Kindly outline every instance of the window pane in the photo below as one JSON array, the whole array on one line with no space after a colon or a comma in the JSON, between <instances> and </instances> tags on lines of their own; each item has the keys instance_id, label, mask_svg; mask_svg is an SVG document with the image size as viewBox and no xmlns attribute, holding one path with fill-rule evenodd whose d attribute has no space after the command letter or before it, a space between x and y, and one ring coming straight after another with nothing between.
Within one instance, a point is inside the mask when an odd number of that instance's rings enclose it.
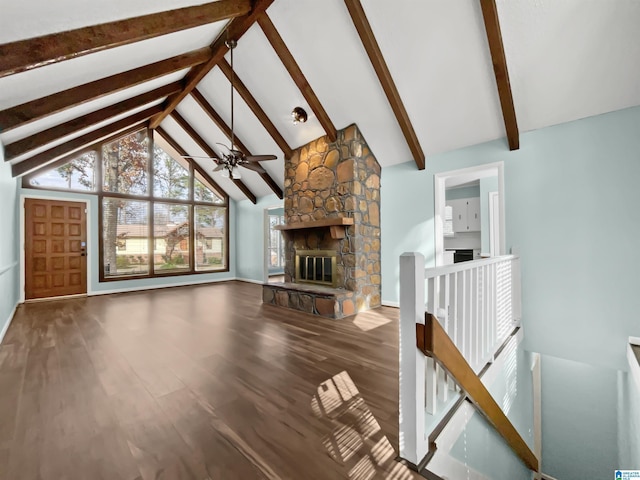
<instances>
[{"instance_id":1,"label":"window pane","mask_svg":"<svg viewBox=\"0 0 640 480\"><path fill-rule=\"evenodd\" d=\"M172 204L156 203L154 207L154 273L165 273L188 270L190 266L190 235L189 206Z\"/></svg>"},{"instance_id":2,"label":"window pane","mask_svg":"<svg viewBox=\"0 0 640 480\"><path fill-rule=\"evenodd\" d=\"M114 192L133 195L146 195L148 191L148 160L149 156L148 149L149 144L147 132L143 130L129 135L109 143L104 144L102 149L103 157L103 190L107 192Z\"/></svg>"},{"instance_id":3,"label":"window pane","mask_svg":"<svg viewBox=\"0 0 640 480\"><path fill-rule=\"evenodd\" d=\"M97 152L88 152L59 167L47 171L35 177L30 180L30 185L59 189L63 189L85 191L93 191L96 189L95 174L95 168L97 157Z\"/></svg>"},{"instance_id":4,"label":"window pane","mask_svg":"<svg viewBox=\"0 0 640 480\"><path fill-rule=\"evenodd\" d=\"M209 185L204 178L199 172L195 171L194 188L194 200L204 202L214 203L219 204L224 203L223 196L218 194L213 187Z\"/></svg>"},{"instance_id":5,"label":"window pane","mask_svg":"<svg viewBox=\"0 0 640 480\"><path fill-rule=\"evenodd\" d=\"M103 198L103 267L105 277L112 277L132 275L148 274L149 248L149 206L148 202L108 198Z\"/></svg>"},{"instance_id":6,"label":"window pane","mask_svg":"<svg viewBox=\"0 0 640 480\"><path fill-rule=\"evenodd\" d=\"M153 183L153 194L155 197L172 199L180 199L184 200L188 199L189 189L189 171L187 167L188 163L186 160L179 161L173 158L160 147L154 144Z\"/></svg>"},{"instance_id":7,"label":"window pane","mask_svg":"<svg viewBox=\"0 0 640 480\"><path fill-rule=\"evenodd\" d=\"M225 230L226 208L222 207L195 206L195 225L196 247L195 254L197 271L218 270L226 268L226 251Z\"/></svg>"}]
</instances>

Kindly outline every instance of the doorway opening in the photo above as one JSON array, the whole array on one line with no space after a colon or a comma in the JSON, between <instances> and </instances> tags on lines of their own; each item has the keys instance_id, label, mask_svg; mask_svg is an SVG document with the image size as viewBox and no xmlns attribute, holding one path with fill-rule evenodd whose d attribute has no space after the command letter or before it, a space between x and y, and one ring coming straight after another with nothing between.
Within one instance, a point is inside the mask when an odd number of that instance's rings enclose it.
<instances>
[{"instance_id":1,"label":"doorway opening","mask_svg":"<svg viewBox=\"0 0 640 480\"><path fill-rule=\"evenodd\" d=\"M505 252L504 214L504 162L495 163L435 174L434 179L435 265L440 266L465 261L501 255Z\"/></svg>"},{"instance_id":2,"label":"doorway opening","mask_svg":"<svg viewBox=\"0 0 640 480\"><path fill-rule=\"evenodd\" d=\"M283 232L275 229L276 226L285 224L284 207L270 207L265 210L266 218L266 261L267 283L276 283L284 281L285 247Z\"/></svg>"}]
</instances>

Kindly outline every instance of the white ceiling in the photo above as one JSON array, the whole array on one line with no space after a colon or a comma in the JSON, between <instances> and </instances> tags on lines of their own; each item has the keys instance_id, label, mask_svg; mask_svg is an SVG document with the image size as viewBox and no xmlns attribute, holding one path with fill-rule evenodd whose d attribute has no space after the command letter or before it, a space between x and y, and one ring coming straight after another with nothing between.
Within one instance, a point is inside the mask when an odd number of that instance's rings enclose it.
<instances>
[{"instance_id":1,"label":"white ceiling","mask_svg":"<svg viewBox=\"0 0 640 480\"><path fill-rule=\"evenodd\" d=\"M497 0L498 8L519 128L522 132L640 104L640 0ZM361 0L364 8L429 163L429 155L504 137L504 126L478 0ZM276 0L267 11L337 129L356 122L383 167L413 160L411 154L348 14L343 0ZM0 79L0 110L14 105L211 44L226 22L220 22L74 59ZM325 133L261 31L256 24L244 35L235 51L235 70L293 149ZM0 43L201 3L184 0L107 0L97 3L80 0L4 2L0 9ZM85 104L0 135L3 145L181 78L185 73L177 73ZM236 133L254 154L276 154L279 159L262 165L281 186L283 182L283 154L240 97L236 96ZM230 122L229 83L217 67L197 87L225 121ZM177 110L210 145L229 142L191 97L186 97ZM190 155L205 155L170 117L162 125ZM255 172L243 170L243 181L258 198L273 193ZM308 123L294 126L289 115L294 106L302 106L311 114ZM214 178L235 200L246 198L232 182L216 174ZM200 164L210 172L214 165L204 159Z\"/></svg>"}]
</instances>

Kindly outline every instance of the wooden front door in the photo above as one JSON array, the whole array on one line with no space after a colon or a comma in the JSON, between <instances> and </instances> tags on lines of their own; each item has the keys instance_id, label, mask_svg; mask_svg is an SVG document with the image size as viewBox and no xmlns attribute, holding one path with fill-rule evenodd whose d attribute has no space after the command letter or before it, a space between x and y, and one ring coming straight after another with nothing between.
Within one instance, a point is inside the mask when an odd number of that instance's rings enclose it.
<instances>
[{"instance_id":1,"label":"wooden front door","mask_svg":"<svg viewBox=\"0 0 640 480\"><path fill-rule=\"evenodd\" d=\"M85 203L49 200L25 199L25 299L34 299L87 293L86 271L86 226Z\"/></svg>"}]
</instances>

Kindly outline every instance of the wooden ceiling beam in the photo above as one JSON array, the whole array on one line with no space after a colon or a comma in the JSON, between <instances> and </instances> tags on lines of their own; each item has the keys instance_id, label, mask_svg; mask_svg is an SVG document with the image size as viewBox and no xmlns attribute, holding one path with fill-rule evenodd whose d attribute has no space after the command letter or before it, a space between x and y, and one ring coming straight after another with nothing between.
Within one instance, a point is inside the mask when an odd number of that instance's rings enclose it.
<instances>
[{"instance_id":1,"label":"wooden ceiling beam","mask_svg":"<svg viewBox=\"0 0 640 480\"><path fill-rule=\"evenodd\" d=\"M490 50L505 127L509 147L510 151L519 149L519 133L507 66L496 3L495 0L480 0L486 32Z\"/></svg>"},{"instance_id":2,"label":"wooden ceiling beam","mask_svg":"<svg viewBox=\"0 0 640 480\"><path fill-rule=\"evenodd\" d=\"M194 169L204 177L206 181L210 183L211 186L226 197L225 199L228 203L228 193L216 182L213 179L206 170L201 167L195 160L188 158L186 159L193 165ZM157 127L155 130L178 154L184 157L188 157L188 154L173 137L171 137L162 127Z\"/></svg>"},{"instance_id":3,"label":"wooden ceiling beam","mask_svg":"<svg viewBox=\"0 0 640 480\"><path fill-rule=\"evenodd\" d=\"M6 76L96 52L219 21L247 14L251 9L251 0L220 0L214 2L156 13L42 36L0 45L0 78Z\"/></svg>"},{"instance_id":4,"label":"wooden ceiling beam","mask_svg":"<svg viewBox=\"0 0 640 480\"><path fill-rule=\"evenodd\" d=\"M275 142L284 154L285 158L289 158L293 155L293 151L281 134L246 86L234 71L234 87ZM231 81L232 70L230 65L224 58L217 64L228 80Z\"/></svg>"},{"instance_id":5,"label":"wooden ceiling beam","mask_svg":"<svg viewBox=\"0 0 640 480\"><path fill-rule=\"evenodd\" d=\"M193 98L209 117L225 135L230 141L231 137L231 129L228 125L205 98L197 88L191 91L191 95ZM257 173L280 199L283 199L283 191L271 176L266 172ZM234 134L234 143L243 154L247 155L253 155L250 151L237 135Z\"/></svg>"},{"instance_id":6,"label":"wooden ceiling beam","mask_svg":"<svg viewBox=\"0 0 640 480\"><path fill-rule=\"evenodd\" d=\"M196 143L206 154L213 159L217 159L219 158L215 151L210 146L177 111L173 110L170 114L171 116L178 124ZM251 191L240 179L236 179L230 178L235 184L252 203L256 204L257 200L256 196Z\"/></svg>"},{"instance_id":7,"label":"wooden ceiling beam","mask_svg":"<svg viewBox=\"0 0 640 480\"><path fill-rule=\"evenodd\" d=\"M303 73L299 66L274 25L271 20L265 12L258 19L258 23L276 53L307 102L315 114L331 142L337 141L337 130Z\"/></svg>"},{"instance_id":8,"label":"wooden ceiling beam","mask_svg":"<svg viewBox=\"0 0 640 480\"><path fill-rule=\"evenodd\" d=\"M198 84L224 57L228 50L225 44L226 39L233 39L238 40L257 20L260 15L272 4L274 0L254 0L254 4L252 10L247 14L232 19L211 45L212 56L207 62L195 68L192 68L185 78L183 91L176 94L169 98L165 103L165 110L161 115L153 119L151 124L151 128L156 128Z\"/></svg>"},{"instance_id":9,"label":"wooden ceiling beam","mask_svg":"<svg viewBox=\"0 0 640 480\"><path fill-rule=\"evenodd\" d=\"M5 160L9 161L19 156L41 147L58 139L65 137L85 128L105 121L129 111L167 96L180 90L182 86L181 82L174 82L151 91L109 106L83 116L75 118L69 121L9 144L5 145Z\"/></svg>"},{"instance_id":10,"label":"wooden ceiling beam","mask_svg":"<svg viewBox=\"0 0 640 480\"><path fill-rule=\"evenodd\" d=\"M102 97L168 74L206 62L212 55L209 47L200 49L114 75L79 86L0 111L0 131L5 132L22 126L47 116Z\"/></svg>"},{"instance_id":11,"label":"wooden ceiling beam","mask_svg":"<svg viewBox=\"0 0 640 480\"><path fill-rule=\"evenodd\" d=\"M65 143L38 154L30 158L12 165L12 173L13 177L20 176L42 167L54 161L59 157L73 152L136 124L144 122L154 115L158 114L162 111L160 106L154 106L145 110L71 140Z\"/></svg>"},{"instance_id":12,"label":"wooden ceiling beam","mask_svg":"<svg viewBox=\"0 0 640 480\"><path fill-rule=\"evenodd\" d=\"M396 86L363 8L360 0L344 0L352 20L388 100L394 113L419 170L425 169L425 156Z\"/></svg>"}]
</instances>

